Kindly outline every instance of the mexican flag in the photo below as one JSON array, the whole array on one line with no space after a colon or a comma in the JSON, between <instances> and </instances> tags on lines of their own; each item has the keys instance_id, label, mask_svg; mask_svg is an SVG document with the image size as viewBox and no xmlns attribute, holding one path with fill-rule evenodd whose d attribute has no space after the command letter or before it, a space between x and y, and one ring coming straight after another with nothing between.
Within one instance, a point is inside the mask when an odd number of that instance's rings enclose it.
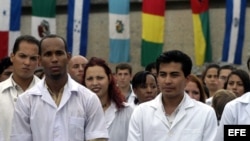
<instances>
[{"instance_id":1,"label":"mexican flag","mask_svg":"<svg viewBox=\"0 0 250 141\"><path fill-rule=\"evenodd\" d=\"M50 34L55 34L56 32L56 21L55 17L56 13L56 0L32 0L32 21L31 25L32 27L31 34L35 37L40 40L43 37Z\"/></svg>"}]
</instances>

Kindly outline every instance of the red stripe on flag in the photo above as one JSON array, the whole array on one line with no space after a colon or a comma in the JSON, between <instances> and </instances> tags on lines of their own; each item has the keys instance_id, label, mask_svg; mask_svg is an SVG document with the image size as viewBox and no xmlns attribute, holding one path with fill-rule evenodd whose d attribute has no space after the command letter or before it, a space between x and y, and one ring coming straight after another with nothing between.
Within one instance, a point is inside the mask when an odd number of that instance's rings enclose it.
<instances>
[{"instance_id":1,"label":"red stripe on flag","mask_svg":"<svg viewBox=\"0 0 250 141\"><path fill-rule=\"evenodd\" d=\"M164 16L165 12L165 0L143 0L143 5L142 9L143 13L146 13L155 15Z\"/></svg>"},{"instance_id":2,"label":"red stripe on flag","mask_svg":"<svg viewBox=\"0 0 250 141\"><path fill-rule=\"evenodd\" d=\"M197 14L203 13L204 12L208 10L209 0L191 0L191 3L192 13Z\"/></svg>"},{"instance_id":3,"label":"red stripe on flag","mask_svg":"<svg viewBox=\"0 0 250 141\"><path fill-rule=\"evenodd\" d=\"M0 31L0 49L1 47L0 55L0 59L1 59L7 56L8 54L8 32L6 31L7 32Z\"/></svg>"}]
</instances>

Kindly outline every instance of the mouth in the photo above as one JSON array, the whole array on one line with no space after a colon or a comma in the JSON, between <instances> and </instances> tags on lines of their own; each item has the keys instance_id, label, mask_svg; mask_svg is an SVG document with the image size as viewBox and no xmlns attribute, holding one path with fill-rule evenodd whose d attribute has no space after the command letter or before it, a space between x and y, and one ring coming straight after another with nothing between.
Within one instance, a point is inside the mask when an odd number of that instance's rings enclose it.
<instances>
[{"instance_id":1,"label":"mouth","mask_svg":"<svg viewBox=\"0 0 250 141\"><path fill-rule=\"evenodd\" d=\"M149 96L145 98L147 99L145 100L151 100L155 98L153 96Z\"/></svg>"},{"instance_id":2,"label":"mouth","mask_svg":"<svg viewBox=\"0 0 250 141\"><path fill-rule=\"evenodd\" d=\"M96 93L98 93L100 90L100 88L92 88L91 90Z\"/></svg>"},{"instance_id":3,"label":"mouth","mask_svg":"<svg viewBox=\"0 0 250 141\"><path fill-rule=\"evenodd\" d=\"M53 71L57 71L60 70L60 67L58 66L55 66L51 67L52 72Z\"/></svg>"},{"instance_id":4,"label":"mouth","mask_svg":"<svg viewBox=\"0 0 250 141\"><path fill-rule=\"evenodd\" d=\"M31 70L28 68L22 68L23 70L27 71Z\"/></svg>"}]
</instances>

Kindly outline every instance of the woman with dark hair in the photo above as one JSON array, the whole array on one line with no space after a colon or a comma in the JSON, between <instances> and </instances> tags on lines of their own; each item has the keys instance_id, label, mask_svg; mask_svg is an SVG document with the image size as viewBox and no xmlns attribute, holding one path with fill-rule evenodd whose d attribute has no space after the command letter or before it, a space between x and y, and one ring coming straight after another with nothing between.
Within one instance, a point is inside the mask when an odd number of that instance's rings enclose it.
<instances>
[{"instance_id":1,"label":"woman with dark hair","mask_svg":"<svg viewBox=\"0 0 250 141\"><path fill-rule=\"evenodd\" d=\"M229 74L229 75L224 87L224 89L230 90L234 92L237 97L238 97L244 94L245 93L250 91L250 79L249 74L245 71L241 69L237 69L233 71Z\"/></svg>"},{"instance_id":2,"label":"woman with dark hair","mask_svg":"<svg viewBox=\"0 0 250 141\"><path fill-rule=\"evenodd\" d=\"M111 70L108 65L103 59L95 57L92 57L86 65L84 69L83 81L82 84L88 88L95 93L96 93L100 100L104 111L107 128L109 132L109 141L127 141L128 129L129 122L133 109L130 105L125 102L126 100L124 96L116 85L116 83Z\"/></svg>"},{"instance_id":3,"label":"woman with dark hair","mask_svg":"<svg viewBox=\"0 0 250 141\"><path fill-rule=\"evenodd\" d=\"M155 75L148 71L138 71L134 76L131 83L132 83L132 87L134 92L137 97L134 102L136 104L134 105L139 105L141 103L152 100L153 99L157 96L158 93L157 80L155 76Z\"/></svg>"},{"instance_id":4,"label":"woman with dark hair","mask_svg":"<svg viewBox=\"0 0 250 141\"><path fill-rule=\"evenodd\" d=\"M202 81L205 86L205 91L207 96L206 103L207 104L211 106L213 96L215 92L219 89L219 85L218 72L220 68L221 67L217 64L211 63L213 64L208 64L202 74Z\"/></svg>"}]
</instances>

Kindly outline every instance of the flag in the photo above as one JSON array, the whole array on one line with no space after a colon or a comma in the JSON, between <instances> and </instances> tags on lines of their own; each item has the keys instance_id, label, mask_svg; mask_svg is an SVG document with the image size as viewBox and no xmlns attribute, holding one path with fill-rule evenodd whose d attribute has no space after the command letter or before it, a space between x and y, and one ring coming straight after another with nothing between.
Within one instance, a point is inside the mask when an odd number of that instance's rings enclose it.
<instances>
[{"instance_id":1,"label":"flag","mask_svg":"<svg viewBox=\"0 0 250 141\"><path fill-rule=\"evenodd\" d=\"M226 25L224 41L222 55L222 61L225 62L236 64L241 64L242 60L242 52L244 40L245 22L246 8L247 4L247 0L227 0L226 3Z\"/></svg>"},{"instance_id":2,"label":"flag","mask_svg":"<svg viewBox=\"0 0 250 141\"><path fill-rule=\"evenodd\" d=\"M20 36L20 27L21 9L21 1L19 0L0 0L0 51L0 59L10 55L11 52L16 38L19 36Z\"/></svg>"},{"instance_id":3,"label":"flag","mask_svg":"<svg viewBox=\"0 0 250 141\"><path fill-rule=\"evenodd\" d=\"M141 66L145 66L152 62L155 62L157 57L162 53L163 46L164 40L164 33L165 27L164 29L165 23L165 0L143 0L142 7L142 34L141 53Z\"/></svg>"},{"instance_id":4,"label":"flag","mask_svg":"<svg viewBox=\"0 0 250 141\"><path fill-rule=\"evenodd\" d=\"M110 49L109 60L111 63L128 62L130 61L130 35L129 16L130 4L130 0L109 0L109 25Z\"/></svg>"},{"instance_id":5,"label":"flag","mask_svg":"<svg viewBox=\"0 0 250 141\"><path fill-rule=\"evenodd\" d=\"M39 40L43 37L50 34L55 34L56 32L56 21L55 17L56 13L56 0L32 0L32 10L31 25L32 29L31 30L31 34Z\"/></svg>"},{"instance_id":6,"label":"flag","mask_svg":"<svg viewBox=\"0 0 250 141\"><path fill-rule=\"evenodd\" d=\"M72 55L81 55L86 56L87 52L88 31L88 24L89 12L90 0L68 0L68 12L67 31L67 42L69 50L69 53L70 51Z\"/></svg>"},{"instance_id":7,"label":"flag","mask_svg":"<svg viewBox=\"0 0 250 141\"><path fill-rule=\"evenodd\" d=\"M204 62L211 62L212 60L212 52L210 40L210 36L209 17L209 0L191 0L192 15L193 21L194 40L195 52L195 62L197 66L200 66L204 64Z\"/></svg>"}]
</instances>

